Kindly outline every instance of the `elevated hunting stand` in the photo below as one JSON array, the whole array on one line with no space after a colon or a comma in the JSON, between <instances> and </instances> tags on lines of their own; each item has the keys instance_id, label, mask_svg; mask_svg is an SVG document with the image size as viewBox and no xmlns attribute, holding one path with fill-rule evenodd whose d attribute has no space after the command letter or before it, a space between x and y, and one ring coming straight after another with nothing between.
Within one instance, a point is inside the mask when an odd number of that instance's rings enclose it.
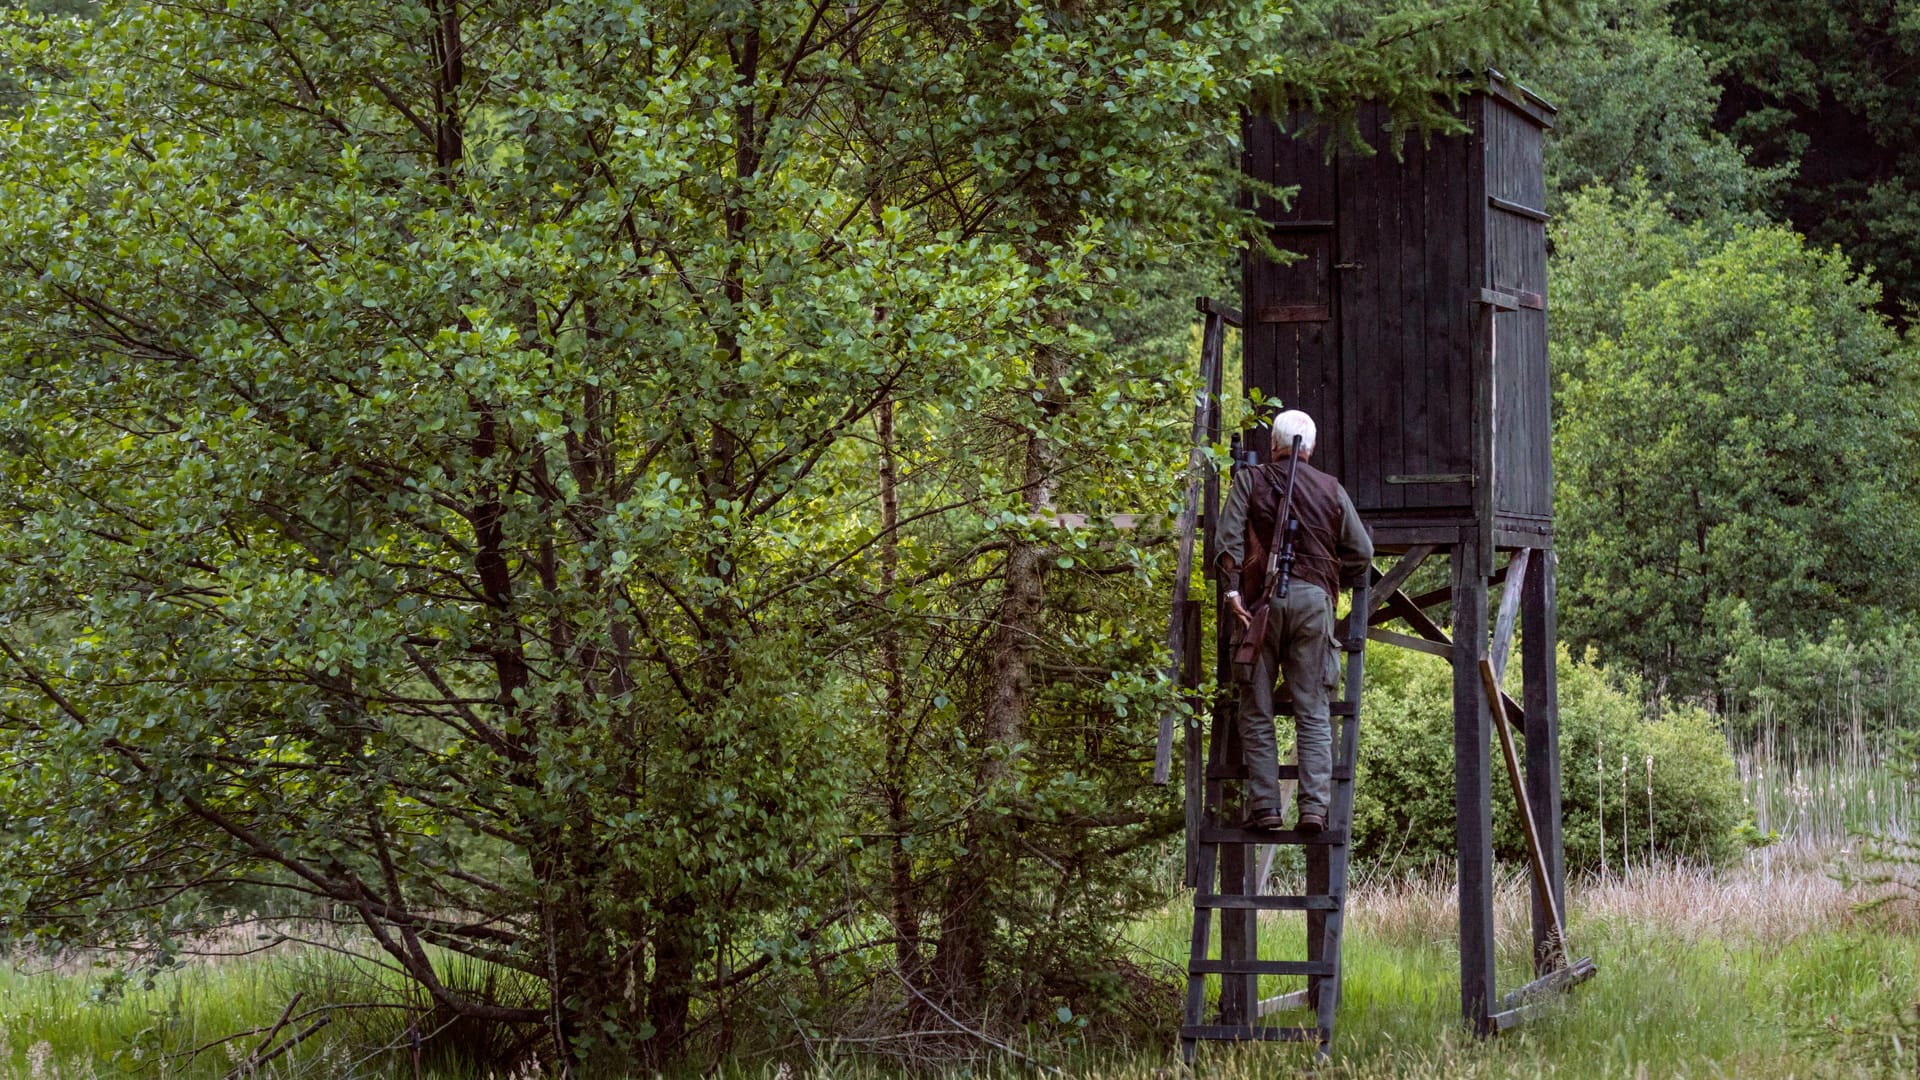
<instances>
[{"instance_id":1,"label":"elevated hunting stand","mask_svg":"<svg viewBox=\"0 0 1920 1080\"><path fill-rule=\"evenodd\" d=\"M1326 832L1311 838L1240 830L1244 776L1231 690L1194 711L1211 713L1211 739L1186 727L1187 883L1197 891L1182 1049L1190 1060L1199 1040L1284 1040L1329 1045L1340 992L1340 950L1366 642L1409 647L1452 662L1462 1016L1483 1035L1523 1023L1545 995L1592 975L1591 961L1570 962L1564 946L1564 878L1555 660L1556 624L1547 338L1543 136L1554 109L1494 72L1485 89L1463 102L1464 136L1399 139L1384 108L1364 107L1358 123L1372 154L1341 148L1331 155L1303 116L1283 126L1254 115L1244 123L1244 169L1258 181L1299 190L1289 204L1263 199L1255 206L1278 247L1301 257L1283 266L1250 252L1243 262L1243 312L1202 299L1204 396L1195 413L1196 447L1220 441L1219 394L1226 328L1241 328L1245 387L1312 414L1323 434L1313 464L1341 479L1392 567L1354 591L1340 637L1347 659L1334 762L1333 804ZM1497 736L1530 843L1536 979L1503 997L1495 994L1491 749ZM1169 637L1184 686L1201 686L1203 605L1186 594L1197 528L1213 588L1218 686L1233 687L1214 557L1220 486L1196 451ZM1304 845L1306 895L1266 896L1255 844ZM1258 938L1260 911L1306 911L1306 958L1263 959ZM1444 554L1451 585L1410 596L1413 571ZM1521 628L1521 702L1500 690L1517 623ZM1306 990L1260 998L1261 975L1307 976ZM1268 1026L1260 1017L1303 1006L1315 1010L1312 1026ZM1236 438L1236 461L1265 458L1265 431ZM1156 780L1164 783L1170 767L1171 720L1164 722ZM1216 1017L1207 1019L1207 978L1221 977ZM1489 626L1489 588L1502 585L1501 603ZM1211 955L1215 911L1220 925L1218 958ZM1524 733L1524 765L1511 736ZM1446 606L1450 629L1433 612Z\"/></svg>"}]
</instances>

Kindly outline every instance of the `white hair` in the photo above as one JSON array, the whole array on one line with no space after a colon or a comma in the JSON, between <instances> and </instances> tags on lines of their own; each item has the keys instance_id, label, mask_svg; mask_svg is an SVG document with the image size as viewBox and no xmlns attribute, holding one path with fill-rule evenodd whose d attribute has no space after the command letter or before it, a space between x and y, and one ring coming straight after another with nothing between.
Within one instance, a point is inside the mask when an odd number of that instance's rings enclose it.
<instances>
[{"instance_id":1,"label":"white hair","mask_svg":"<svg viewBox=\"0 0 1920 1080\"><path fill-rule=\"evenodd\" d=\"M1317 436L1317 426L1308 414L1299 410L1288 410L1277 414L1272 423L1271 457L1278 460L1291 445L1293 438L1297 436L1301 439L1301 452L1309 454L1314 450Z\"/></svg>"}]
</instances>

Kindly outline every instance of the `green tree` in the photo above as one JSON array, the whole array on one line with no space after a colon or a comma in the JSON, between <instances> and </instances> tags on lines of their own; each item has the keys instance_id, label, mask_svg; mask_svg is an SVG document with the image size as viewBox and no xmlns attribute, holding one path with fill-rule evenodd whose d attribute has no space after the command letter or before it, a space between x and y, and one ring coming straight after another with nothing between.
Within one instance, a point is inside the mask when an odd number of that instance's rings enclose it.
<instances>
[{"instance_id":1,"label":"green tree","mask_svg":"<svg viewBox=\"0 0 1920 1080\"><path fill-rule=\"evenodd\" d=\"M381 955L451 1012L502 1023L549 1023L566 1052L602 1064L679 1056L698 1013L854 916L841 878L865 751L860 683L832 659L859 650L886 595L866 435L884 407L924 446L927 472L890 524L940 518L931 546L899 545L899 577L922 584L969 578L983 680L953 725L968 749L946 804L990 847L999 787L1023 741L1025 665L1044 601L1033 585L1052 554L1038 517L1087 442L1128 444L1135 412L1070 409L1078 381L1104 382L1098 353L1067 316L1161 236L1221 244L1209 146L1255 68L1247 52L1275 13L1251 4L1197 22L1168 5L1055 14L1024 4L957 10L815 4L286 6L263 2L203 13L162 6L114 8L79 42L24 33L10 42L29 77L54 49L69 78L5 128L4 362L7 390L10 721L6 724L9 926L80 940L126 941L193 924L196 900L240 881L325 899L355 913ZM443 985L426 948L449 948L530 974L552 988L548 1006L507 1005ZM977 957L985 916L949 908L952 949ZM1105 469L1078 472L1074 490L1098 494Z\"/></svg>"},{"instance_id":2,"label":"green tree","mask_svg":"<svg viewBox=\"0 0 1920 1080\"><path fill-rule=\"evenodd\" d=\"M1752 150L1760 163L1797 170L1774 207L1818 245L1838 245L1863 266L1871 267L1884 286L1883 308L1899 315L1920 295L1920 113L1920 21L1909 4L1853 0L1816 4L1747 4L1724 0L1676 0L1674 11L1679 29L1715 57L1726 92L1719 111L1719 126Z\"/></svg>"},{"instance_id":3,"label":"green tree","mask_svg":"<svg viewBox=\"0 0 1920 1080\"><path fill-rule=\"evenodd\" d=\"M1876 311L1879 290L1837 253L1812 249L1796 235L1779 227L1739 228L1723 244L1703 244L1700 232L1660 226L1661 211L1644 197L1629 204L1597 191L1576 198L1561 226L1557 279L1609 281L1612 296L1584 295L1586 310L1618 309L1612 320L1588 315L1587 332L1554 343L1561 375L1555 452L1565 634L1576 645L1594 644L1607 661L1632 666L1670 693L1708 692L1740 604L1771 635L1814 631L1863 607L1912 611L1915 593L1887 570L1914 557L1920 534L1911 502L1914 381L1912 355Z\"/></svg>"},{"instance_id":4,"label":"green tree","mask_svg":"<svg viewBox=\"0 0 1920 1080\"><path fill-rule=\"evenodd\" d=\"M6 65L33 92L0 133L0 463L3 467L0 754L0 923L9 933L102 944L152 943L208 923L208 901L239 885L351 913L379 959L452 1015L546 1028L562 1053L606 1070L687 1057L699 1027L725 1034L735 998L787 969L867 990L886 954L915 999L989 1015L1008 988L1070 993L1086 971L1059 958L1112 949L1111 925L1148 889L1146 848L1178 819L1142 785L1144 747L1161 704L1153 531L1056 528L1059 509L1099 515L1166 505L1177 490L1182 354L1151 359L1087 314L1127 303L1121 284L1175 259L1224 262L1239 225L1227 147L1240 105L1261 86L1285 86L1282 10L1261 0L1201 12L1161 0L1071 6L789 2L301 4L240 0L215 9L109 4L94 25L15 19ZM1458 81L1432 76L1524 39L1544 15L1531 2L1480 0L1382 16L1375 59L1327 93L1331 107L1379 92L1421 103ZM545 1003L507 1002L441 979L430 947L504 966L547 987Z\"/></svg>"},{"instance_id":5,"label":"green tree","mask_svg":"<svg viewBox=\"0 0 1920 1080\"><path fill-rule=\"evenodd\" d=\"M1699 46L1675 32L1667 0L1607 0L1574 24L1566 36L1524 61L1517 74L1560 108L1545 157L1550 211L1557 212L1573 194L1595 183L1627 194L1640 176L1656 192L1669 196L1673 210L1687 220L1749 215L1762 208L1791 171L1791 167L1756 168L1740 145L1713 126L1722 91L1714 81L1717 68Z\"/></svg>"}]
</instances>

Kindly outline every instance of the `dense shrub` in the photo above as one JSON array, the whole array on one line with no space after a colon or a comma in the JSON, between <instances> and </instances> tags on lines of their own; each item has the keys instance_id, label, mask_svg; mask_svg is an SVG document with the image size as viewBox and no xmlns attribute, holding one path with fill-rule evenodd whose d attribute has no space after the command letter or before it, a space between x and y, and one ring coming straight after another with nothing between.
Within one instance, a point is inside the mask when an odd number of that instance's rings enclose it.
<instances>
[{"instance_id":1,"label":"dense shrub","mask_svg":"<svg viewBox=\"0 0 1920 1080\"><path fill-rule=\"evenodd\" d=\"M1733 830L1742 817L1740 793L1725 740L1701 708L1667 705L1651 716L1641 687L1634 681L1572 658L1563 646L1558 663L1566 855L1570 869L1600 866L1604 820L1606 860L1618 867L1623 849L1636 862L1648 858L1648 758L1652 758L1652 840L1655 854L1706 863L1724 862L1739 850ZM1451 670L1443 660L1397 649L1377 647L1368 652L1368 689L1356 789L1355 853L1403 868L1454 857L1453 719ZM1495 847L1499 859L1524 860L1524 837L1496 746L1494 752ZM1517 663L1508 688L1518 696Z\"/></svg>"}]
</instances>

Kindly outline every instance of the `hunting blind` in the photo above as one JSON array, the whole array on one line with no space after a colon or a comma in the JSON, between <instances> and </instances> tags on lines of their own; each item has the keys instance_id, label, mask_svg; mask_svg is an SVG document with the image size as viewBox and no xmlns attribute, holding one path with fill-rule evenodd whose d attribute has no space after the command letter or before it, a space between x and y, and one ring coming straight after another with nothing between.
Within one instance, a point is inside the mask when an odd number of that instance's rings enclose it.
<instances>
[{"instance_id":1,"label":"hunting blind","mask_svg":"<svg viewBox=\"0 0 1920 1080\"><path fill-rule=\"evenodd\" d=\"M1218 402L1226 327L1240 327L1245 389L1312 415L1321 435L1312 461L1344 483L1388 566L1357 589L1339 631L1345 662L1342 698L1334 703L1333 805L1325 833L1257 833L1240 828L1246 767L1238 742L1226 619L1213 561L1221 484L1194 464L1169 636L1181 682L1194 690L1195 717L1211 714L1211 737L1197 721L1186 726L1187 879L1196 892L1183 1049L1190 1060L1199 1040L1308 1041L1327 1053L1340 994L1340 956L1366 643L1409 647L1446 658L1453 666L1462 1015L1474 1031L1487 1034L1524 1022L1548 994L1588 978L1595 968L1566 954L1557 702L1543 140L1555 110L1540 98L1491 71L1484 88L1461 102L1465 134L1429 137L1394 131L1386 107L1365 105L1356 119L1365 148L1336 144L1308 117L1246 117L1243 169L1266 186L1297 189L1290 201L1259 197L1253 207L1286 262L1247 250L1240 310L1202 299L1204 397L1195 413L1195 447L1220 442ZM1496 752L1522 807L1532 870L1535 980L1504 996L1495 993L1491 800ZM1214 594L1218 698L1200 699L1204 605L1186 595L1197 530ZM1305 912L1305 958L1262 959L1260 912ZM1299 844L1305 849L1306 892L1268 896L1261 844ZM1451 585L1411 595L1405 590L1418 567L1445 556ZM1520 701L1500 690L1517 627L1522 628ZM1261 977L1305 976L1306 989L1261 997ZM1266 459L1266 431L1241 435L1242 462ZM1261 1023L1262 1016L1312 1009L1312 1023L1292 1027ZM1158 781L1170 770L1172 723L1163 721ZM1502 590L1497 613L1490 612L1490 587ZM1218 977L1219 995L1210 1005L1207 980Z\"/></svg>"}]
</instances>

